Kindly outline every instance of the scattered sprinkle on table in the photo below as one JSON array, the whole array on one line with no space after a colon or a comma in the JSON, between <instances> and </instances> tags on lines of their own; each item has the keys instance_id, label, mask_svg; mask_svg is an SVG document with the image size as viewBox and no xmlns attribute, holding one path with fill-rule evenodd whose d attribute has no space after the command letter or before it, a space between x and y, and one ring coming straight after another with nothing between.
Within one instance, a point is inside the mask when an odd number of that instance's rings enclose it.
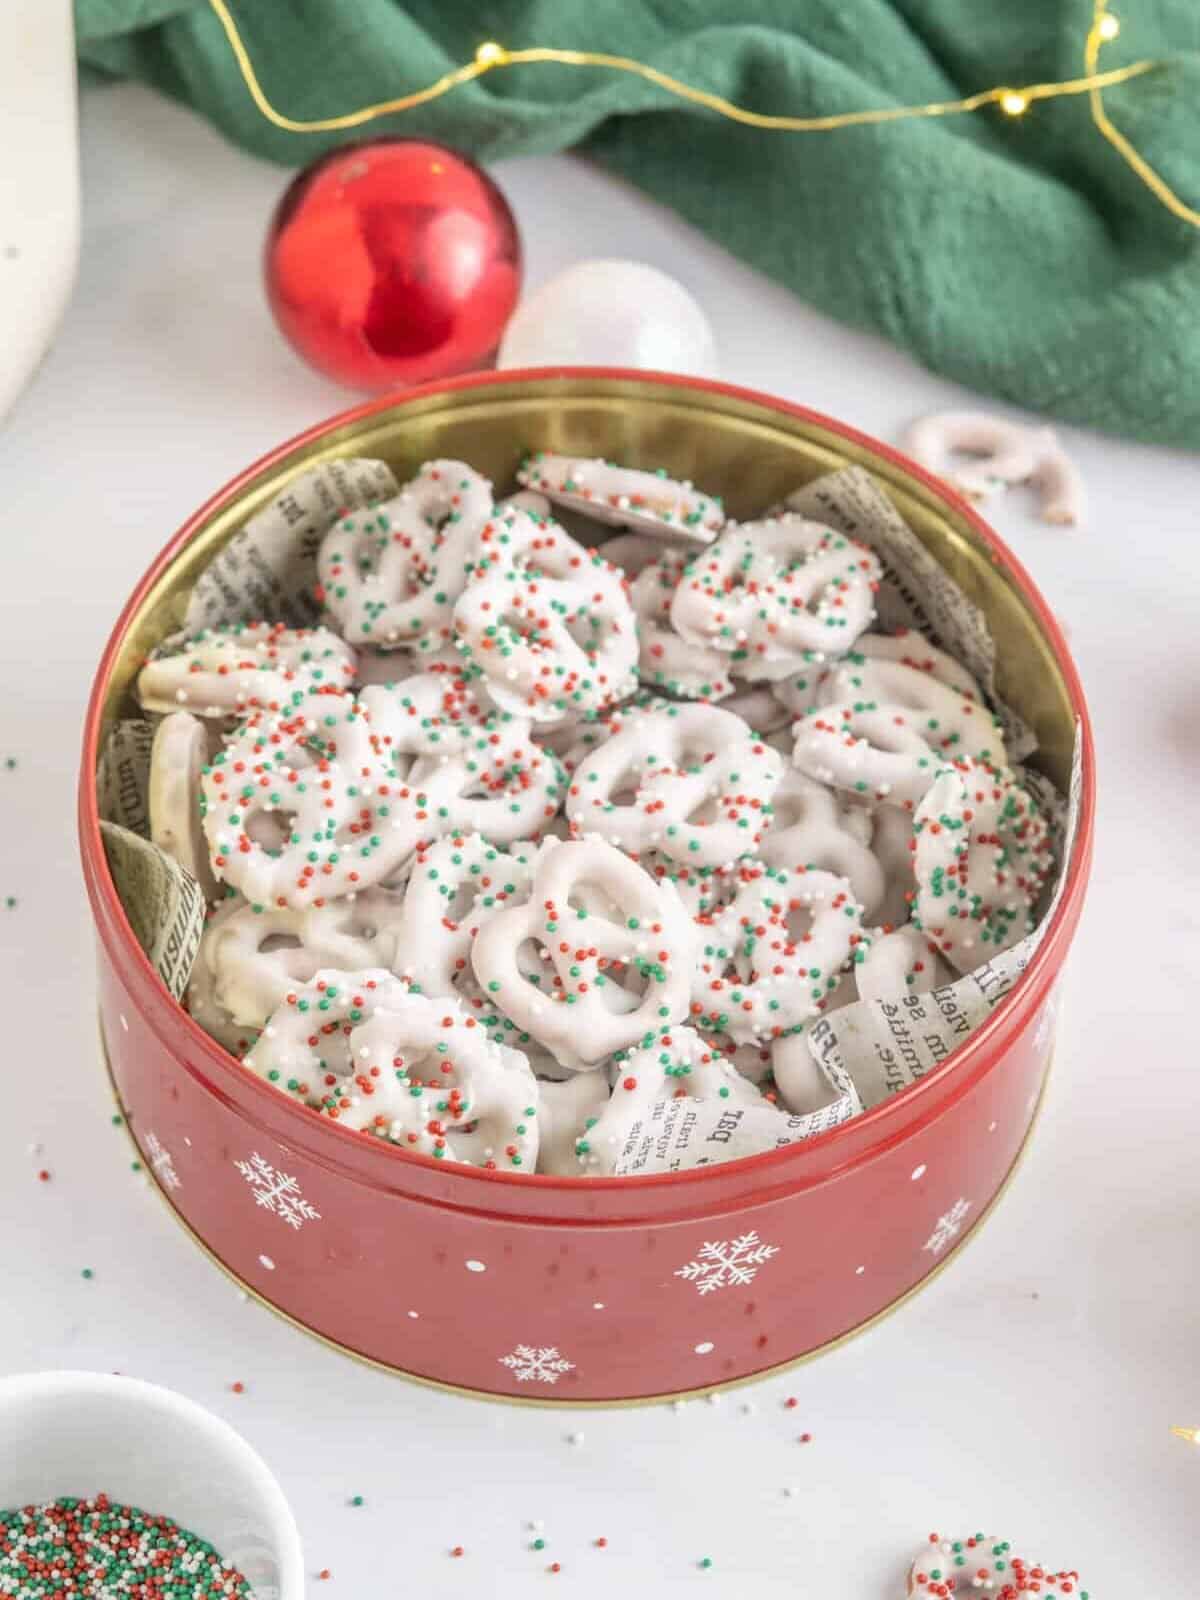
<instances>
[{"instance_id":1,"label":"scattered sprinkle on table","mask_svg":"<svg viewBox=\"0 0 1200 1600\"><path fill-rule=\"evenodd\" d=\"M607 1537L602 1536L595 1539L595 1546L602 1549L607 1547L608 1542Z\"/></svg>"},{"instance_id":2,"label":"scattered sprinkle on table","mask_svg":"<svg viewBox=\"0 0 1200 1600\"><path fill-rule=\"evenodd\" d=\"M798 1399L793 1396L789 1396L784 1402L785 1409L794 1409L798 1407L799 1403Z\"/></svg>"},{"instance_id":3,"label":"scattered sprinkle on table","mask_svg":"<svg viewBox=\"0 0 1200 1600\"><path fill-rule=\"evenodd\" d=\"M330 1579L332 1575L330 1569L326 1568L320 1570L317 1575L319 1580L326 1581Z\"/></svg>"},{"instance_id":4,"label":"scattered sprinkle on table","mask_svg":"<svg viewBox=\"0 0 1200 1600\"><path fill-rule=\"evenodd\" d=\"M711 1557L706 1556L701 1558L698 1564L700 1569L707 1571L713 1567L713 1561Z\"/></svg>"},{"instance_id":5,"label":"scattered sprinkle on table","mask_svg":"<svg viewBox=\"0 0 1200 1600\"><path fill-rule=\"evenodd\" d=\"M0 1594L19 1596L21 1600L55 1600L68 1596L86 1596L96 1600L119 1596L121 1600L160 1600L169 1596L217 1595L226 1600L253 1600L248 1581L205 1541L168 1518L115 1502L101 1494L89 1499L69 1498L0 1512Z\"/></svg>"},{"instance_id":6,"label":"scattered sprinkle on table","mask_svg":"<svg viewBox=\"0 0 1200 1600\"><path fill-rule=\"evenodd\" d=\"M451 1557L460 1558L465 1555L465 1550L463 1546L457 1545L450 1550Z\"/></svg>"},{"instance_id":7,"label":"scattered sprinkle on table","mask_svg":"<svg viewBox=\"0 0 1200 1600\"><path fill-rule=\"evenodd\" d=\"M49 1170L41 1169L37 1175L40 1182L49 1182L51 1179L51 1174Z\"/></svg>"},{"instance_id":8,"label":"scattered sprinkle on table","mask_svg":"<svg viewBox=\"0 0 1200 1600\"><path fill-rule=\"evenodd\" d=\"M350 1498L349 1504L354 1507L359 1507L363 1506L365 1502L364 1497L360 1494L356 1494Z\"/></svg>"},{"instance_id":9,"label":"scattered sprinkle on table","mask_svg":"<svg viewBox=\"0 0 1200 1600\"><path fill-rule=\"evenodd\" d=\"M240 1395L245 1392L245 1386L243 1382L239 1380L233 1382L230 1386L232 1393Z\"/></svg>"},{"instance_id":10,"label":"scattered sprinkle on table","mask_svg":"<svg viewBox=\"0 0 1200 1600\"><path fill-rule=\"evenodd\" d=\"M94 1277L94 1271L90 1267L86 1267L81 1270L81 1277L85 1280L92 1280Z\"/></svg>"},{"instance_id":11,"label":"scattered sprinkle on table","mask_svg":"<svg viewBox=\"0 0 1200 1600\"><path fill-rule=\"evenodd\" d=\"M5 759L5 769L9 771L15 770L19 764L17 758L10 756Z\"/></svg>"},{"instance_id":12,"label":"scattered sprinkle on table","mask_svg":"<svg viewBox=\"0 0 1200 1600\"><path fill-rule=\"evenodd\" d=\"M561 1572L561 1564L557 1561L550 1564L548 1571L555 1574Z\"/></svg>"},{"instance_id":13,"label":"scattered sprinkle on table","mask_svg":"<svg viewBox=\"0 0 1200 1600\"><path fill-rule=\"evenodd\" d=\"M546 1542L543 1537L538 1537L533 1540L531 1546L533 1550L539 1551L545 1548Z\"/></svg>"},{"instance_id":14,"label":"scattered sprinkle on table","mask_svg":"<svg viewBox=\"0 0 1200 1600\"><path fill-rule=\"evenodd\" d=\"M809 1444L812 1440L812 1434L808 1432L804 1432L799 1437L799 1442L802 1444Z\"/></svg>"}]
</instances>

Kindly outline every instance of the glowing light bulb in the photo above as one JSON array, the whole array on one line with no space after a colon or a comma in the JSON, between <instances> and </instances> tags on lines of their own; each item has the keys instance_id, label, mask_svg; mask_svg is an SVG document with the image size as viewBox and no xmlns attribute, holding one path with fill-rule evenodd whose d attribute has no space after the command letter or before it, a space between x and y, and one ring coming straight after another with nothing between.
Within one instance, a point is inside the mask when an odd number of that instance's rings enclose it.
<instances>
[{"instance_id":1,"label":"glowing light bulb","mask_svg":"<svg viewBox=\"0 0 1200 1600\"><path fill-rule=\"evenodd\" d=\"M1107 13L1101 17L1098 26L1098 32L1101 39L1105 41L1110 41L1116 38L1120 31L1120 20L1114 15Z\"/></svg>"},{"instance_id":2,"label":"glowing light bulb","mask_svg":"<svg viewBox=\"0 0 1200 1600\"><path fill-rule=\"evenodd\" d=\"M1001 95L999 102L1001 108L1007 116L1016 117L1022 115L1028 108L1029 103L1026 96L1015 90L1005 90Z\"/></svg>"}]
</instances>

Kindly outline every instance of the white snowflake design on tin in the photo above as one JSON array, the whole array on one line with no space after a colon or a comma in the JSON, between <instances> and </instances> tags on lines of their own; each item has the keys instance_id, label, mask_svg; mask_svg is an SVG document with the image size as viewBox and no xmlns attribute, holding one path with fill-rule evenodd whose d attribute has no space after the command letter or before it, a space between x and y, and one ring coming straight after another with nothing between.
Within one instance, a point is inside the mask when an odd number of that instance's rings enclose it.
<instances>
[{"instance_id":1,"label":"white snowflake design on tin","mask_svg":"<svg viewBox=\"0 0 1200 1600\"><path fill-rule=\"evenodd\" d=\"M183 1185L175 1169L172 1156L152 1130L147 1133L145 1144L145 1155L154 1174L162 1186L169 1191L174 1191Z\"/></svg>"},{"instance_id":2,"label":"white snowflake design on tin","mask_svg":"<svg viewBox=\"0 0 1200 1600\"><path fill-rule=\"evenodd\" d=\"M729 1240L705 1241L695 1258L676 1270L674 1275L695 1284L698 1294L705 1295L730 1287L745 1285L753 1281L760 1267L778 1253L780 1247L761 1241L755 1230Z\"/></svg>"},{"instance_id":3,"label":"white snowflake design on tin","mask_svg":"<svg viewBox=\"0 0 1200 1600\"><path fill-rule=\"evenodd\" d=\"M556 1347L532 1347L518 1343L514 1352L499 1358L500 1363L508 1368L519 1382L539 1382L553 1385L567 1372L574 1370L574 1364L562 1356Z\"/></svg>"},{"instance_id":4,"label":"white snowflake design on tin","mask_svg":"<svg viewBox=\"0 0 1200 1600\"><path fill-rule=\"evenodd\" d=\"M956 1239L971 1208L971 1203L961 1196L947 1213L939 1217L933 1232L922 1248L937 1257Z\"/></svg>"},{"instance_id":5,"label":"white snowflake design on tin","mask_svg":"<svg viewBox=\"0 0 1200 1600\"><path fill-rule=\"evenodd\" d=\"M297 1231L307 1222L321 1220L321 1214L303 1197L298 1179L277 1169L256 1151L249 1162L235 1159L234 1164L252 1190L256 1203Z\"/></svg>"}]
</instances>

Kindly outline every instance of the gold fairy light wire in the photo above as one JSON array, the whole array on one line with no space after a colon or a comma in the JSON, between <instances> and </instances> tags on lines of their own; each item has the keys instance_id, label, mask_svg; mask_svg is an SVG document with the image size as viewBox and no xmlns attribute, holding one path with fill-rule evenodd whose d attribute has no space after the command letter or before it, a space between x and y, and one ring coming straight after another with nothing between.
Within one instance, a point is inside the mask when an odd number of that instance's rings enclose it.
<instances>
[{"instance_id":1,"label":"gold fairy light wire","mask_svg":"<svg viewBox=\"0 0 1200 1600\"><path fill-rule=\"evenodd\" d=\"M1200 1445L1200 1428L1190 1428L1174 1426L1170 1430L1173 1435L1194 1444Z\"/></svg>"},{"instance_id":2,"label":"gold fairy light wire","mask_svg":"<svg viewBox=\"0 0 1200 1600\"><path fill-rule=\"evenodd\" d=\"M1095 84L1089 92L1092 119L1099 132L1113 146L1139 178L1171 213L1194 227L1200 227L1200 211L1187 205L1113 124L1104 108L1099 85ZM1107 8L1109 0L1094 0L1093 22L1087 37L1084 60L1087 73L1094 75L1102 45L1117 37L1121 27L1118 20Z\"/></svg>"},{"instance_id":3,"label":"gold fairy light wire","mask_svg":"<svg viewBox=\"0 0 1200 1600\"><path fill-rule=\"evenodd\" d=\"M494 40L481 44L472 59L422 89L328 118L297 120L277 110L266 95L226 0L208 0L221 24L251 100L267 121L287 132L314 133L346 130L429 103L493 71L517 65L544 64L605 69L634 75L684 101L696 104L737 123L767 131L809 133L972 113L994 104L1009 117L1022 116L1034 102L1087 94L1095 126L1158 198L1176 216L1200 228L1200 213L1187 206L1111 122L1103 106L1101 91L1165 67L1164 61L1142 60L1104 72L1097 70L1100 47L1118 35L1120 22L1107 9L1107 0L1094 0L1095 10L1085 47L1085 75L1076 78L1018 86L999 85L960 99L808 117L759 113L709 91L699 89L634 58L602 52L539 47L510 50Z\"/></svg>"}]
</instances>

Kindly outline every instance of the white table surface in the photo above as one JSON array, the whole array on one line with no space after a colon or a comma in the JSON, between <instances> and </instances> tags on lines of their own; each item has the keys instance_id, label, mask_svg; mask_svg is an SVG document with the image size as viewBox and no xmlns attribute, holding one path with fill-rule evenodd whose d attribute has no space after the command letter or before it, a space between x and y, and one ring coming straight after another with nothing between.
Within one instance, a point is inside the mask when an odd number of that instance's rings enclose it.
<instances>
[{"instance_id":1,"label":"white table surface","mask_svg":"<svg viewBox=\"0 0 1200 1600\"><path fill-rule=\"evenodd\" d=\"M83 103L84 234L80 285L54 350L0 436L5 523L2 649L10 692L0 734L0 928L9 1092L0 1126L0 1373L51 1366L115 1369L174 1386L235 1422L276 1470L301 1524L315 1599L528 1594L545 1581L574 1596L681 1594L872 1600L901 1595L905 1553L931 1529L999 1532L1028 1554L1080 1569L1095 1600L1165 1599L1199 1552L1200 1452L1169 1435L1170 1424L1200 1424L1200 1179L1195 1052L1185 1041L1185 995L1200 965L1196 786L1200 773L1200 564L1197 459L1062 430L1092 492L1087 529L1072 536L1039 523L1021 492L994 506L994 519L1066 621L1092 703L1100 758L1100 820L1092 894L1074 952L1052 1088L1031 1153L1004 1202L956 1263L899 1315L817 1362L710 1403L582 1413L521 1410L444 1396L369 1370L330 1352L248 1302L194 1249L131 1168L96 1050L91 933L77 863L73 809L79 725L95 662L127 589L172 531L204 497L260 452L348 402L289 353L269 321L258 280L261 233L286 174L241 155L195 119L131 87L92 92ZM582 164L562 158L507 162L498 173L524 230L530 285L584 255L630 255L679 275L713 318L725 377L819 407L888 440L916 413L978 401L878 341L831 324L641 197ZM529 1550L531 1519L544 1521L545 1552Z\"/></svg>"}]
</instances>

